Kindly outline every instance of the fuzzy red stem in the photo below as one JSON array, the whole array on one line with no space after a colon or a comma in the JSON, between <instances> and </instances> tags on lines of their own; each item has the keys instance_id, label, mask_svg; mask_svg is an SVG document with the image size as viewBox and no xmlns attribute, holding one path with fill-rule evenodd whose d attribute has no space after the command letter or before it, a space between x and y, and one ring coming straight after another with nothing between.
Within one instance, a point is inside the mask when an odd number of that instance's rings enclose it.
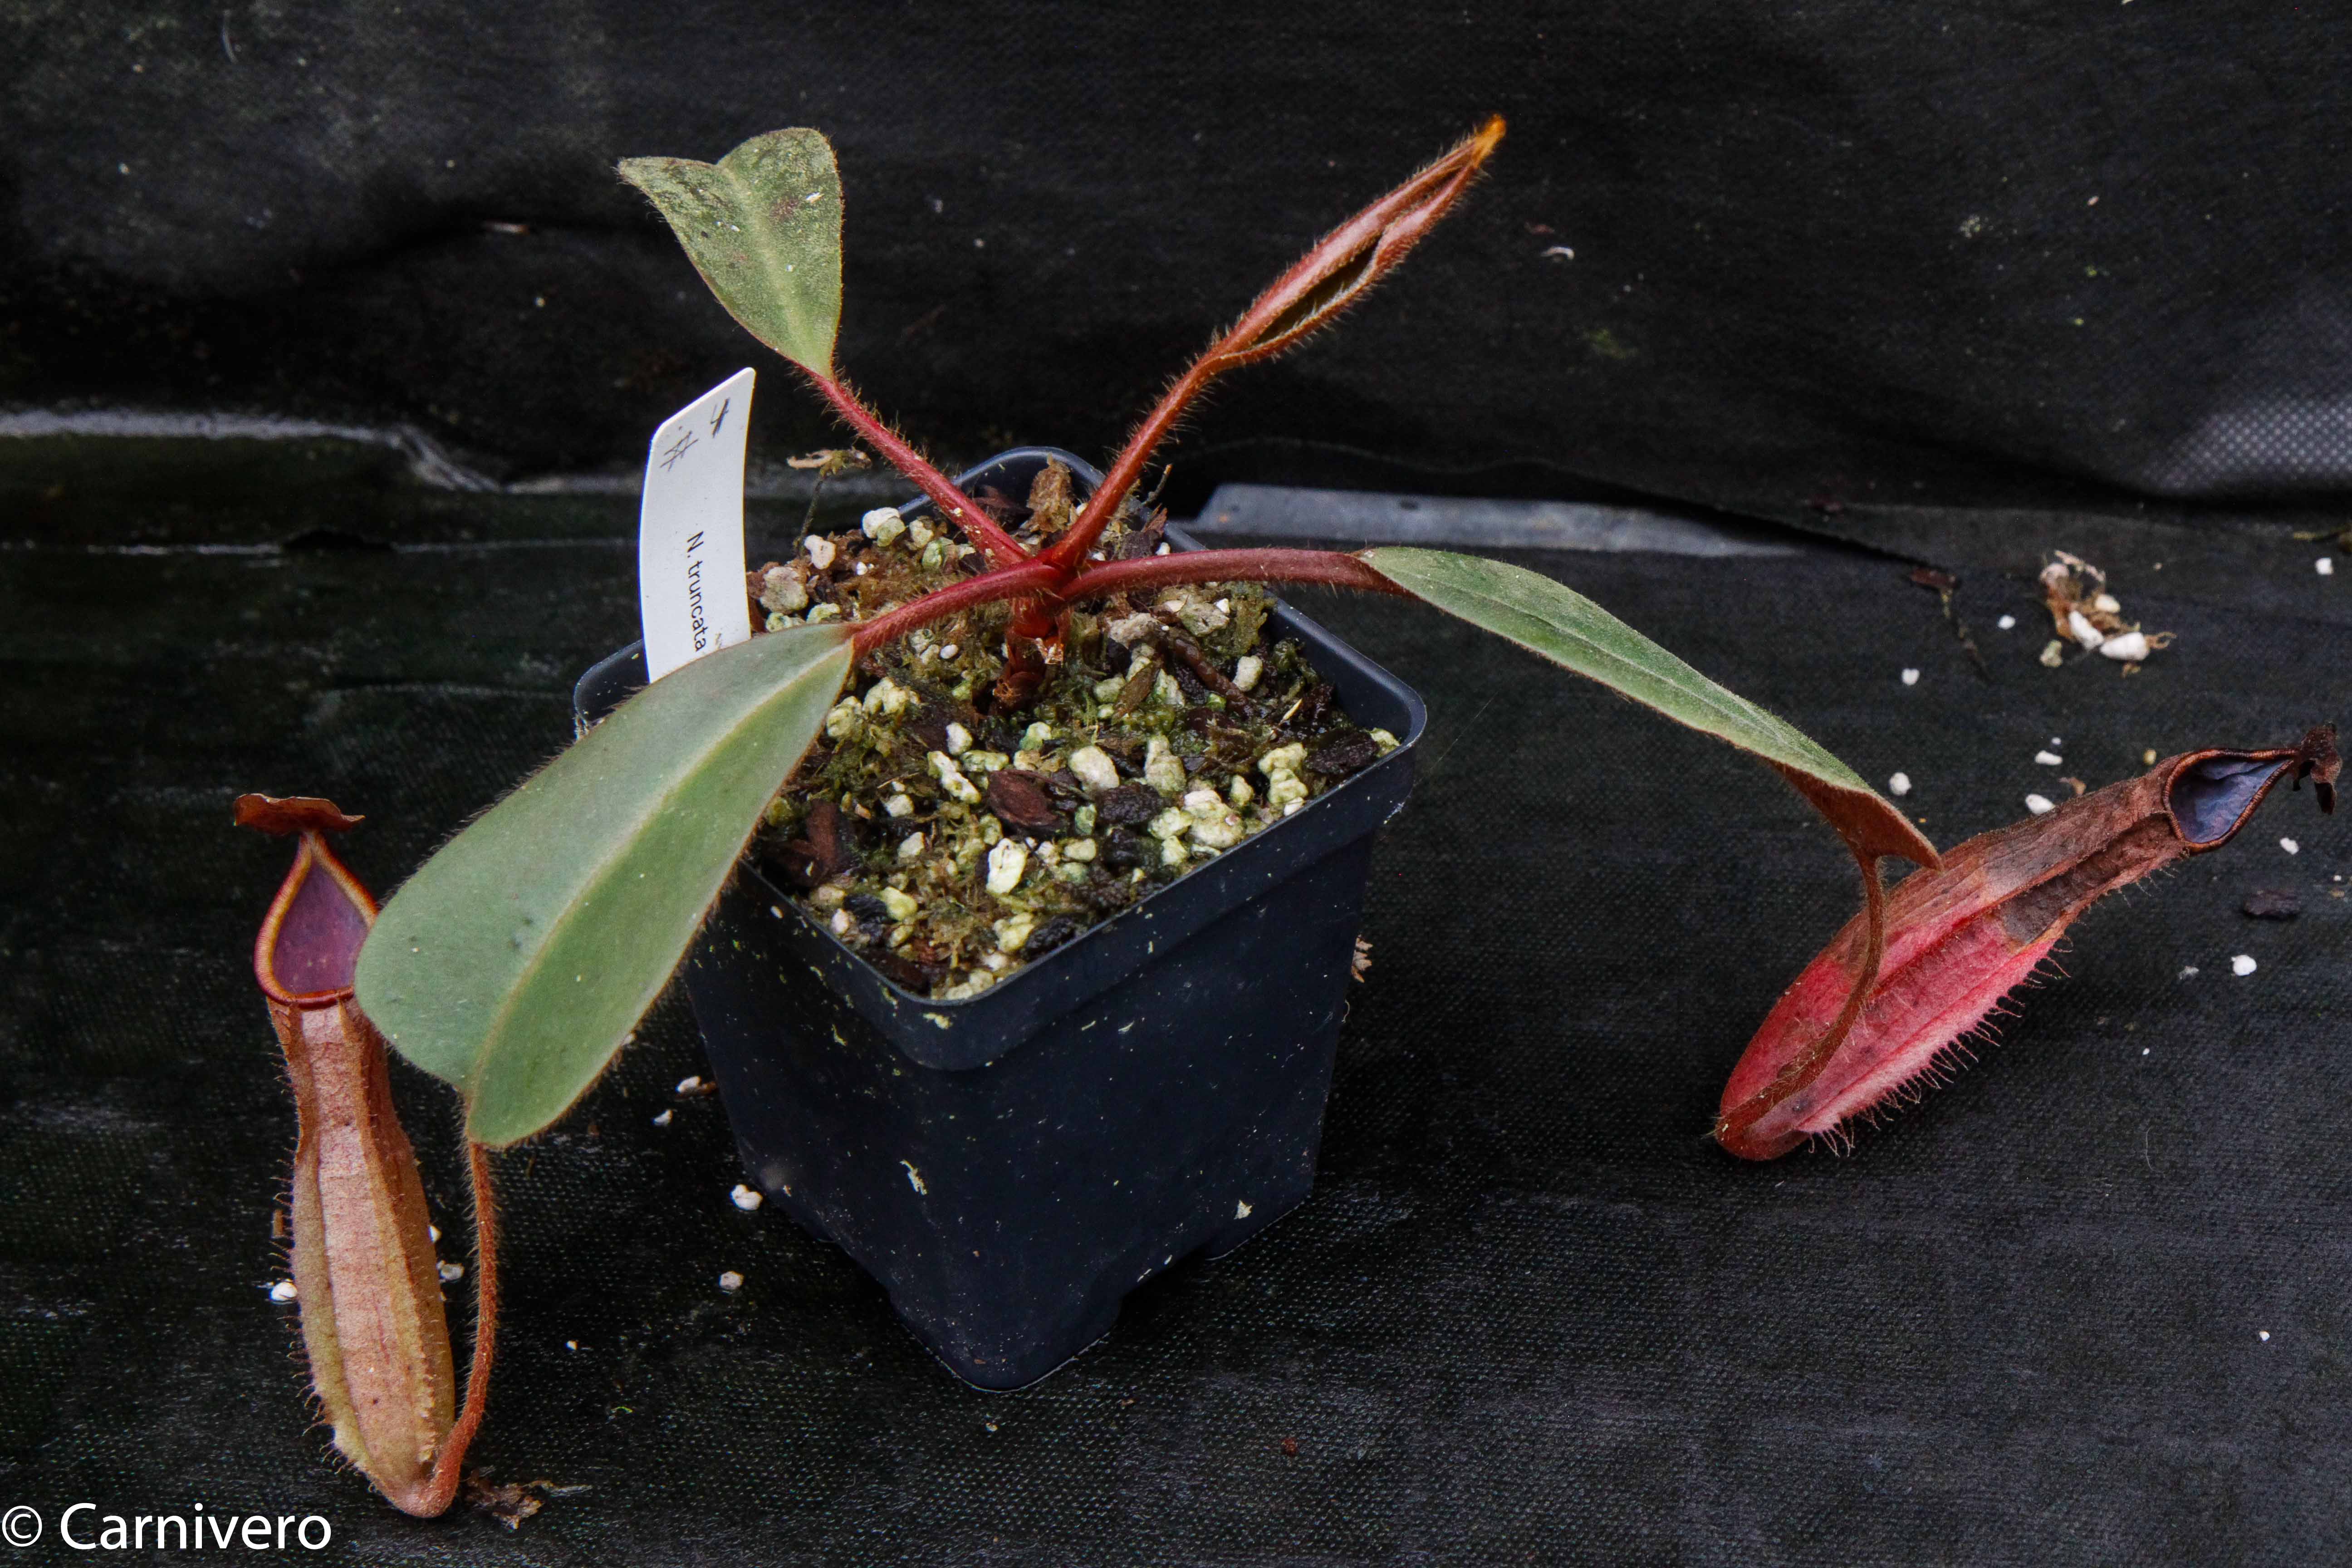
<instances>
[{"instance_id":1,"label":"fuzzy red stem","mask_svg":"<svg viewBox=\"0 0 2352 1568\"><path fill-rule=\"evenodd\" d=\"M1029 554L977 504L893 431L887 423L862 404L845 385L804 366L798 366L838 413L891 466L913 482L940 509L942 520L959 525L997 567L1007 566L1027 559Z\"/></svg>"},{"instance_id":2,"label":"fuzzy red stem","mask_svg":"<svg viewBox=\"0 0 2352 1568\"><path fill-rule=\"evenodd\" d=\"M1310 583L1408 596L1408 592L1356 556L1341 552L1283 548L1255 548L1192 551L1094 565L1066 583L1056 596L1067 603L1143 588L1215 582L1251 581Z\"/></svg>"},{"instance_id":3,"label":"fuzzy red stem","mask_svg":"<svg viewBox=\"0 0 2352 1568\"><path fill-rule=\"evenodd\" d=\"M1012 599L1035 599L1063 605L1142 588L1213 582L1247 581L1309 583L1407 596L1408 592L1355 556L1340 552L1269 548L1196 551L1097 565L1074 576L1066 575L1043 558L1031 559L930 593L856 627L852 647L860 656L949 615L980 605Z\"/></svg>"},{"instance_id":4,"label":"fuzzy red stem","mask_svg":"<svg viewBox=\"0 0 2352 1568\"><path fill-rule=\"evenodd\" d=\"M1044 560L1024 560L1021 563L1001 568L933 592L856 626L853 641L854 653L860 656L946 616L981 604L1049 594L1063 581L1063 574Z\"/></svg>"},{"instance_id":5,"label":"fuzzy red stem","mask_svg":"<svg viewBox=\"0 0 2352 1568\"><path fill-rule=\"evenodd\" d=\"M435 1517L446 1509L458 1487L466 1454L484 1418L496 1350L499 1304L497 1259L499 1218L486 1147L479 1143L467 1143L475 1221L476 1321L464 1404L452 1429L440 1446L421 1510L420 1517Z\"/></svg>"},{"instance_id":6,"label":"fuzzy red stem","mask_svg":"<svg viewBox=\"0 0 2352 1568\"><path fill-rule=\"evenodd\" d=\"M1045 558L1066 567L1076 564L1096 542L1121 501L1134 489L1147 462L1202 390L1223 366L1214 363L1226 342L1222 340L1189 366L1137 428L1073 524L1045 552Z\"/></svg>"}]
</instances>

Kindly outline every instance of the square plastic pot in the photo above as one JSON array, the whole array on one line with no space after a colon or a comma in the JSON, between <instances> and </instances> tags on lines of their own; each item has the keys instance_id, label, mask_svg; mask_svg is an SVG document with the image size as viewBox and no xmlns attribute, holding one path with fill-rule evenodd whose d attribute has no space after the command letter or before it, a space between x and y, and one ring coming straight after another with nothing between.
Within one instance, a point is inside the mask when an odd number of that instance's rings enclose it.
<instances>
[{"instance_id":1,"label":"square plastic pot","mask_svg":"<svg viewBox=\"0 0 2352 1568\"><path fill-rule=\"evenodd\" d=\"M1396 733L1399 747L1297 812L971 999L937 1003L887 981L747 860L722 897L682 972L746 1173L773 1203L846 1252L882 1284L900 1318L957 1375L984 1389L1013 1389L1042 1378L1107 1332L1126 1293L1182 1257L1229 1252L1301 1203L1310 1191L1376 829L1405 804L1426 711L1411 689L1286 605L1273 618L1280 635L1298 638L1356 722ZM584 725L645 683L641 649L632 646L591 668L574 689L575 715ZM1069 454L1033 447L1002 454L959 481L1022 496L1045 461L1058 457L1088 486L1099 476Z\"/></svg>"}]
</instances>

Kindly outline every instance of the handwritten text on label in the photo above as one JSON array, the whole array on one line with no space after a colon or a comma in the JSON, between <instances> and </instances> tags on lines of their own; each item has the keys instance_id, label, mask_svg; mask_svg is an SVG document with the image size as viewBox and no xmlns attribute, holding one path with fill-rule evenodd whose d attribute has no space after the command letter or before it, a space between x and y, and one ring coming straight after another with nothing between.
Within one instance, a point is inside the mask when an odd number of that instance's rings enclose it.
<instances>
[{"instance_id":1,"label":"handwritten text on label","mask_svg":"<svg viewBox=\"0 0 2352 1568\"><path fill-rule=\"evenodd\" d=\"M749 639L751 627L744 582L742 499L745 440L755 372L747 367L665 420L650 442L642 500L639 547L641 614L649 678L656 679L698 656Z\"/></svg>"}]
</instances>

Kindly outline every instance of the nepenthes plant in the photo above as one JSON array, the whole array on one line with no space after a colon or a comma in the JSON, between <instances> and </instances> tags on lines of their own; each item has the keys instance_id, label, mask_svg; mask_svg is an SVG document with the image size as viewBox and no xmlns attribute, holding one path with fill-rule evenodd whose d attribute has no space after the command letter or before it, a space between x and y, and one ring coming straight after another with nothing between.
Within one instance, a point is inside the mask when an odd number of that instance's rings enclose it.
<instances>
[{"instance_id":1,"label":"nepenthes plant","mask_svg":"<svg viewBox=\"0 0 2352 1568\"><path fill-rule=\"evenodd\" d=\"M1155 754L1125 781L1109 758L1028 717L1054 700L1099 719L1181 674L1204 710L1247 709L1256 656L1224 666L1188 635L1182 611L1242 606L1241 584L1308 584L1421 601L1749 753L1782 775L1830 824L1863 871L1864 910L1783 995L1727 1088L1715 1135L1734 1154L1764 1159L1839 1130L1913 1085L2043 959L2072 920L2104 892L2228 839L2279 779L2314 777L2327 806L2338 764L2326 731L2289 749L2201 752L1941 857L1909 820L1828 752L1556 581L1508 564L1432 550L1160 549L1136 490L1188 407L1221 374L1292 350L1362 300L1460 201L1502 139L1496 119L1324 237L1177 376L1087 495L1050 473L1014 527L1001 500L966 495L857 396L834 363L841 306L842 192L831 146L805 128L756 137L716 163L631 159L620 173L652 199L720 302L756 338L783 357L867 447L907 477L934 510L918 530L887 508L866 530L881 545L909 536L930 576L878 572L849 603L807 607L806 573L753 573L766 630L679 667L638 692L444 846L378 913L319 837L350 823L322 802L255 802L255 825L301 834L303 848L256 955L304 1108L297 1177L298 1269L314 1377L342 1451L401 1507L425 1514L446 1506L485 1397L495 1326L493 1215L484 1152L530 1138L562 1117L604 1069L671 977L757 830L792 807L803 764L878 714L902 719L929 700L909 669L940 651L934 627L989 640L984 691L967 679L953 697L1021 741L1020 760L993 755L985 791L970 780L974 737L936 714L935 791L1013 821L1076 803L1084 821L1135 803L1165 816L1171 875L1230 844L1228 809L1266 827L1308 803L1313 762L1294 743L1258 758L1264 797L1202 791ZM458 1091L476 1175L480 1300L474 1372L459 1412L412 1157L389 1119L381 1041ZM1070 694L1071 672L1114 611L1166 659ZM792 852L829 872L831 806L805 811ZM1007 892L1037 867L992 852L988 889ZM991 926L1008 952L1036 934L1017 909ZM1879 868L1891 856L1922 868L1888 895ZM1090 850L1053 868L1079 880L1102 874ZM352 1359L358 1339L398 1351L391 1360ZM812 540L811 561L824 567L835 547Z\"/></svg>"},{"instance_id":2,"label":"nepenthes plant","mask_svg":"<svg viewBox=\"0 0 2352 1568\"><path fill-rule=\"evenodd\" d=\"M878 710L896 712L923 699L894 679L933 627L950 621L990 641L987 720L1012 727L1068 680L1080 618L1111 607L1140 619L1217 704L1244 705L1257 670L1219 667L1151 609L1166 593L1240 605L1243 585L1296 583L1421 601L1749 753L1784 776L1828 821L1864 871L1867 940L1842 967L1846 993L1831 1034L1843 1035L1876 972L1883 907L1877 867L1889 855L1935 867L1937 850L1852 770L1794 728L1716 683L1564 584L1509 564L1425 549L1129 551L1109 542L1151 536L1136 493L1154 456L1198 395L1222 374L1292 350L1361 301L1461 200L1503 137L1498 118L1327 234L1177 376L1087 495L1034 494L1027 526L1013 530L940 472L856 396L834 363L841 305L842 193L832 147L814 130L755 137L712 165L678 159L631 159L620 173L650 197L719 300L751 334L786 359L866 446L908 478L934 509L927 561L953 568L925 592L859 599L857 615L766 616L766 631L681 666L638 692L440 848L372 920L356 888L331 924L337 966L331 1016L347 1034L346 1075L372 1096L377 1037L460 1094L486 1227L492 1211L479 1151L527 1140L562 1117L603 1071L669 981L740 857L814 749ZM488 1380L484 1352L457 1415L445 1325L424 1300L425 1247L405 1144L383 1137L351 1144L362 1175L328 1193L322 1247L378 1248L345 1295L320 1300L301 1286L314 1371L344 1453L400 1505L423 1513L445 1507ZM1144 802L1173 820L1164 841L1171 868L1215 855L1245 796L1240 782L1223 798L1147 760L1131 784L1081 748L1046 754L1040 738L1030 764L992 777L987 805L1016 817L1039 776L1085 814ZM1293 744L1257 759L1265 784L1252 818L1273 827L1312 792L1298 774L1320 765ZM359 1397L335 1389L338 1325L373 1324L404 1348L397 1364L365 1368ZM305 865L328 865L317 817L277 814L305 843ZM932 755L939 785L979 797L949 743ZM1038 871L1010 853L991 857L991 890ZM1008 950L1034 933L1013 915L992 925ZM1097 714L1162 679L1143 667ZM477 1341L493 1342L495 1296L486 1291ZM1066 857L1056 874L1102 874ZM1000 796L999 780L1017 772L1030 779Z\"/></svg>"},{"instance_id":3,"label":"nepenthes plant","mask_svg":"<svg viewBox=\"0 0 2352 1568\"><path fill-rule=\"evenodd\" d=\"M1175 378L1058 533L1025 547L859 399L834 364L840 306L842 194L833 150L818 132L798 128L754 138L713 164L664 158L628 160L620 173L651 198L718 299L751 333L785 358L866 445L910 480L980 560L976 574L859 619L789 623L684 666L642 690L447 844L386 904L357 964L358 1002L396 1050L464 1095L469 1137L496 1147L531 1136L561 1116L595 1079L668 981L761 817L823 731L846 681L877 679L898 645L948 617L1001 605L990 631L1002 644L991 711L1018 716L1066 659L1072 614L1108 600L1201 584L1306 584L1423 601L1751 753L1780 773L1821 812L1866 868L1890 854L1933 865L1935 848L1861 777L1791 726L1715 683L1570 588L1506 563L1429 550L1213 549L1107 560L1098 546L1189 405L1220 375L1293 349L1361 301L1460 201L1504 135L1496 118L1326 235Z\"/></svg>"}]
</instances>

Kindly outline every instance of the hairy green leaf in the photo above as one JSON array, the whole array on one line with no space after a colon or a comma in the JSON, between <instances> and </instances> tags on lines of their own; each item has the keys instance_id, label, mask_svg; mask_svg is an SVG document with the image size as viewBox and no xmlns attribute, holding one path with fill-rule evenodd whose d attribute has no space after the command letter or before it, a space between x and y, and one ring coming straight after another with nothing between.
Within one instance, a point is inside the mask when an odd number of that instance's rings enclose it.
<instances>
[{"instance_id":1,"label":"hairy green leaf","mask_svg":"<svg viewBox=\"0 0 2352 1568\"><path fill-rule=\"evenodd\" d=\"M1437 551L1401 547L1369 550L1360 558L1384 576L1433 605L1602 684L1676 721L1750 752L1779 771L1823 814L1861 858L1895 855L1927 866L1937 864L1937 852L1903 815L1847 766L1790 724L1714 682L1589 599L1549 577L1507 563Z\"/></svg>"},{"instance_id":2,"label":"hairy green leaf","mask_svg":"<svg viewBox=\"0 0 2352 1568\"><path fill-rule=\"evenodd\" d=\"M740 324L768 346L811 371L829 377L840 312L842 194L832 148L818 132L804 128L777 131L746 141L714 164L677 158L632 158L618 164L620 175L652 199L713 292Z\"/></svg>"},{"instance_id":3,"label":"hairy green leaf","mask_svg":"<svg viewBox=\"0 0 2352 1568\"><path fill-rule=\"evenodd\" d=\"M850 630L828 623L768 634L697 659L641 691L443 847L384 907L361 952L355 980L360 1006L404 1058L457 1087L467 1101L467 1135L494 1147L530 1136L558 1119L599 1074L669 979L772 795L816 737L851 663Z\"/></svg>"}]
</instances>

